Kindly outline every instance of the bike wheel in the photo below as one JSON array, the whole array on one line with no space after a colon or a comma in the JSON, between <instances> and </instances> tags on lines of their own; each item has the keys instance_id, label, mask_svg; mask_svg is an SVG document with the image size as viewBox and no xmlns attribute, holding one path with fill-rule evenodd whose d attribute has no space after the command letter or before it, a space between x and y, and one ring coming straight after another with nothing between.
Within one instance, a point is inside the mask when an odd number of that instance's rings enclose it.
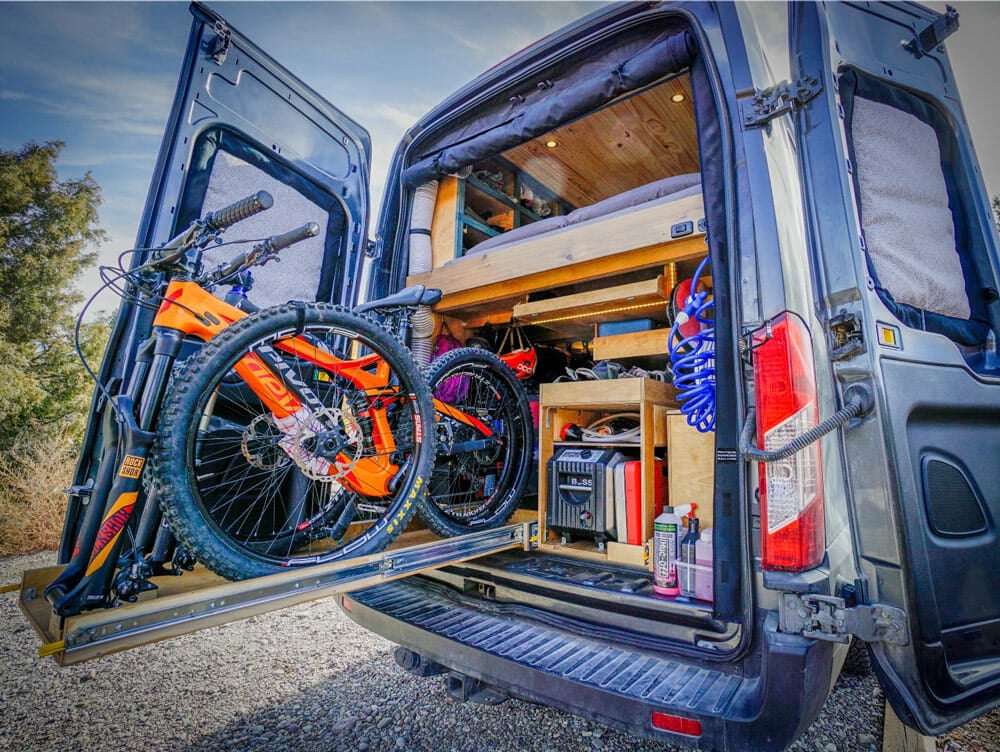
<instances>
[{"instance_id":1,"label":"bike wheel","mask_svg":"<svg viewBox=\"0 0 1000 752\"><path fill-rule=\"evenodd\" d=\"M508 521L518 506L533 467L533 435L531 413L524 389L511 369L493 353L477 348L459 348L451 351L432 361L424 373L432 393L438 401L458 410L454 417L443 410L437 410L437 455L427 496L419 507L419 514L429 529L442 536L452 536L501 525ZM473 424L478 420L490 430L489 437ZM464 422L466 415L475 421Z\"/></svg>"},{"instance_id":2,"label":"bike wheel","mask_svg":"<svg viewBox=\"0 0 1000 752\"><path fill-rule=\"evenodd\" d=\"M188 546L205 566L230 579L243 579L382 550L404 528L424 495L433 458L433 439L424 428L433 426L433 408L429 390L403 344L371 319L338 306L313 304L275 307L240 320L211 340L176 373L161 412L153 469L164 516L179 541ZM268 364L271 375L280 369L285 383L298 383L315 397L307 412L279 418L233 369L251 352ZM371 358L361 378L331 366L330 353L343 362ZM293 354L287 342L294 338L309 345ZM325 356L325 368L315 364Z\"/></svg>"}]
</instances>

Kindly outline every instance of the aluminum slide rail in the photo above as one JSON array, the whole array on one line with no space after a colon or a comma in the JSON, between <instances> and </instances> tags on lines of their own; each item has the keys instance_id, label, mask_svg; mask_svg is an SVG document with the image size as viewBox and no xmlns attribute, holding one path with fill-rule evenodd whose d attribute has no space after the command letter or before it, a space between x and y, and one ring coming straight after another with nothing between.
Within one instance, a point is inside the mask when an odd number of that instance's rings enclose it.
<instances>
[{"instance_id":1,"label":"aluminum slide rail","mask_svg":"<svg viewBox=\"0 0 1000 752\"><path fill-rule=\"evenodd\" d=\"M416 545L389 549L377 554L288 571L250 580L229 582L200 568L179 577L156 577L155 597L61 619L55 615L41 593L63 567L51 567L24 572L19 606L45 642L39 650L41 656L52 656L61 665L71 665L112 653L320 598L324 598L378 585L433 569L516 548L530 549L538 522L523 522L499 528Z\"/></svg>"}]
</instances>

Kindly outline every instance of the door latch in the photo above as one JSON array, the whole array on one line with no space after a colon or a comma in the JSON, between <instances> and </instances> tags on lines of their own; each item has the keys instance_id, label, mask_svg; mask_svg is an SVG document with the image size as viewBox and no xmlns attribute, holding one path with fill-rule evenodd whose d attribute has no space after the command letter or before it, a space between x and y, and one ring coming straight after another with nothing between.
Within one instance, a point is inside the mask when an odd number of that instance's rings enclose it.
<instances>
[{"instance_id":1,"label":"door latch","mask_svg":"<svg viewBox=\"0 0 1000 752\"><path fill-rule=\"evenodd\" d=\"M959 14L952 6L946 5L945 13L941 15L933 22L920 29L914 28L914 38L903 43L904 48L919 58L933 51L959 28Z\"/></svg>"},{"instance_id":2,"label":"door latch","mask_svg":"<svg viewBox=\"0 0 1000 752\"><path fill-rule=\"evenodd\" d=\"M811 594L783 593L779 603L779 615L780 631L788 633L796 633L815 639L844 643L848 643L852 635L865 642L883 642L895 645L907 645L909 641L908 624L905 612L898 608L882 604L867 604L849 607L841 597Z\"/></svg>"},{"instance_id":3,"label":"door latch","mask_svg":"<svg viewBox=\"0 0 1000 752\"><path fill-rule=\"evenodd\" d=\"M830 319L828 325L831 336L831 347L830 358L835 361L848 359L864 352L863 330L857 317L853 313L841 312Z\"/></svg>"}]
</instances>

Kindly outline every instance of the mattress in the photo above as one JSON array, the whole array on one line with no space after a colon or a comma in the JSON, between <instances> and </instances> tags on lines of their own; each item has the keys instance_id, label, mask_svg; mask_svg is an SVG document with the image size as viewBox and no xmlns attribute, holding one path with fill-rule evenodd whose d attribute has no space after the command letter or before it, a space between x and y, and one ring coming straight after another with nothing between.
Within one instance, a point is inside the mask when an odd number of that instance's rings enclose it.
<instances>
[{"instance_id":1,"label":"mattress","mask_svg":"<svg viewBox=\"0 0 1000 752\"><path fill-rule=\"evenodd\" d=\"M565 228L579 225L628 211L636 207L656 202L667 203L700 192L700 173L688 173L652 182L610 197L594 204L576 209L564 216L556 216L530 223L493 237L479 243L466 252L466 256L477 254Z\"/></svg>"}]
</instances>

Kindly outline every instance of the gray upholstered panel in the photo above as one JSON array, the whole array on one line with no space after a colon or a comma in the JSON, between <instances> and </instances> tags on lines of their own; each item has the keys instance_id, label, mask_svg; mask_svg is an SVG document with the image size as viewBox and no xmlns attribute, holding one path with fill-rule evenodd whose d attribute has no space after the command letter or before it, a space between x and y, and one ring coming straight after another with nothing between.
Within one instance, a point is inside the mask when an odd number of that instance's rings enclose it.
<instances>
[{"instance_id":1,"label":"gray upholstered panel","mask_svg":"<svg viewBox=\"0 0 1000 752\"><path fill-rule=\"evenodd\" d=\"M286 184L277 180L258 168L220 150L213 165L201 213L216 210L259 190L267 190L275 200L272 208L239 223L226 232L223 240L257 239L288 231L311 221L319 224L320 234L283 250L279 261L252 269L255 284L248 297L254 304L263 307L281 304L291 300L315 301L324 257L324 246L329 218L326 212ZM209 248L204 255L205 269L212 269L250 247L249 243ZM214 293L223 298L229 286L220 286Z\"/></svg>"}]
</instances>

